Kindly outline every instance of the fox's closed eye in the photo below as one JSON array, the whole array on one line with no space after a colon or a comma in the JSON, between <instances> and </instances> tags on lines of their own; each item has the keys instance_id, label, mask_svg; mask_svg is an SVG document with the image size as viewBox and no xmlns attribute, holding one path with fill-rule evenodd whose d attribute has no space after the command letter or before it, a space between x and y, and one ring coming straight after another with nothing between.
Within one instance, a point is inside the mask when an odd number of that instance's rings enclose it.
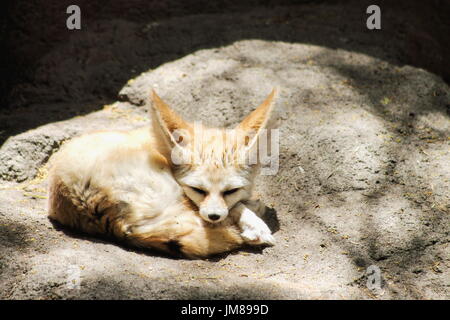
<instances>
[{"instance_id":1,"label":"fox's closed eye","mask_svg":"<svg viewBox=\"0 0 450 320\"><path fill-rule=\"evenodd\" d=\"M190 187L191 189L198 193L202 195L206 195L207 192L201 189L194 187Z\"/></svg>"},{"instance_id":2,"label":"fox's closed eye","mask_svg":"<svg viewBox=\"0 0 450 320\"><path fill-rule=\"evenodd\" d=\"M240 189L238 188L233 188L235 189L231 189L223 192L224 195L230 195L238 191Z\"/></svg>"}]
</instances>

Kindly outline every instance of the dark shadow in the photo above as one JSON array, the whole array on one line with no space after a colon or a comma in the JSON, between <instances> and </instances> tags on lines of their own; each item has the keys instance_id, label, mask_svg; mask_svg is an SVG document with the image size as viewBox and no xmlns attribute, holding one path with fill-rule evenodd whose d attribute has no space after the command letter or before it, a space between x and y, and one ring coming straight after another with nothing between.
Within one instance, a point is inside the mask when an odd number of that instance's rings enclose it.
<instances>
[{"instance_id":1,"label":"dark shadow","mask_svg":"<svg viewBox=\"0 0 450 320\"><path fill-rule=\"evenodd\" d=\"M370 31L365 27L366 9L370 1L342 0L300 1L250 0L244 1L230 0L223 2L170 0L149 2L142 0L120 1L78 1L82 14L82 30L71 31L66 28L66 11L69 1L10 1L2 13L5 17L1 41L5 43L7 56L1 66L4 76L1 83L0 144L8 137L38 126L94 111L116 100L117 94L127 81L143 72L202 49L224 46L240 40L249 39L303 43L367 54L397 65L409 64L425 68L448 79L450 74L446 65L449 48L447 36L450 32L447 19L450 14L450 4L445 1L426 2L406 0L377 2L383 11L382 30Z\"/></svg>"},{"instance_id":2,"label":"dark shadow","mask_svg":"<svg viewBox=\"0 0 450 320\"><path fill-rule=\"evenodd\" d=\"M268 226L272 232L273 233L275 233L280 230L280 225L279 220L277 215L277 211L274 208L266 207L266 209L262 217L261 217Z\"/></svg>"},{"instance_id":3,"label":"dark shadow","mask_svg":"<svg viewBox=\"0 0 450 320\"><path fill-rule=\"evenodd\" d=\"M39 252L43 249L37 236L33 241L33 232L30 225L6 218L0 212L0 299L9 299L17 283L17 279L19 275L26 274L31 268L27 258L31 253Z\"/></svg>"},{"instance_id":4,"label":"dark shadow","mask_svg":"<svg viewBox=\"0 0 450 320\"><path fill-rule=\"evenodd\" d=\"M0 257L5 255L2 254L3 248L7 249L14 248L18 250L21 249L25 249L33 246L33 242L26 241L30 236L29 227L16 221L6 220L0 219Z\"/></svg>"},{"instance_id":5,"label":"dark shadow","mask_svg":"<svg viewBox=\"0 0 450 320\"><path fill-rule=\"evenodd\" d=\"M102 244L114 244L129 252L141 254L178 260L179 259L186 259L188 258L179 257L163 252L150 248L139 248L128 244L113 237L105 235L90 235L83 232L63 225L57 221L50 219L49 220L56 230L61 232L70 237L82 240L86 240L92 242Z\"/></svg>"},{"instance_id":6,"label":"dark shadow","mask_svg":"<svg viewBox=\"0 0 450 320\"><path fill-rule=\"evenodd\" d=\"M104 275L95 279L89 279L88 283L81 284L80 290L67 290L63 297L55 298L101 300L106 299L123 300L127 300L131 299L136 300L142 299L151 300L164 300L168 299L175 300L239 300L260 299L264 300L279 299L281 298L271 285L254 283L255 284L229 284L217 283L213 286L207 286L191 285L180 282L175 282L157 278L146 280L138 279L135 283L117 280L122 274L115 275L110 276ZM49 296L48 299L55 299L54 296Z\"/></svg>"}]
</instances>

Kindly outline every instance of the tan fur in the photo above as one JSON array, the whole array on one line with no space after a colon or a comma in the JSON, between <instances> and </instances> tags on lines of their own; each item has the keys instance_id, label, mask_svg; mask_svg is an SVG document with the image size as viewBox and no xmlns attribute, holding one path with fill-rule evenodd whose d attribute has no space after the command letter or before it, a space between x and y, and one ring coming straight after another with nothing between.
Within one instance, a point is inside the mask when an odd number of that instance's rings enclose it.
<instances>
[{"instance_id":1,"label":"tan fur","mask_svg":"<svg viewBox=\"0 0 450 320\"><path fill-rule=\"evenodd\" d=\"M155 249L192 258L203 257L232 250L242 245L245 241L239 227L239 213L235 213L217 223L210 223L199 212L205 202L219 204L232 212L235 204L250 199L254 169L248 166L236 166L232 160L239 154L240 143L232 139L226 143L220 142L225 134L234 139L237 134L232 130L203 128L205 138L198 139L192 125L187 123L173 111L153 92L154 114L151 128L142 128L126 132L114 131L96 132L76 138L66 144L53 158L49 184L49 217L63 225L95 235L109 236L136 246ZM182 129L189 144L182 151L196 158L198 162L179 165L172 163L171 152L181 140L173 136L175 131ZM243 127L257 129L266 121L273 96L273 92L267 101L252 113L257 119L247 118ZM195 196L183 179L205 182L210 187L207 202ZM238 196L228 197L223 196L224 188L246 182L238 192ZM227 180L218 177L231 178Z\"/></svg>"}]
</instances>

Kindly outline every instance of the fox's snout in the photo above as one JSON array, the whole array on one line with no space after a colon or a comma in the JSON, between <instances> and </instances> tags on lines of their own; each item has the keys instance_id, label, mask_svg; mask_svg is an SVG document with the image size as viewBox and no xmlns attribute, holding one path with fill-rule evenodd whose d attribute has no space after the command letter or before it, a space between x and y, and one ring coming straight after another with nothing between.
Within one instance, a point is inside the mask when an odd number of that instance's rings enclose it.
<instances>
[{"instance_id":1,"label":"fox's snout","mask_svg":"<svg viewBox=\"0 0 450 320\"><path fill-rule=\"evenodd\" d=\"M224 220L228 215L228 208L223 198L217 197L207 197L200 206L200 210L199 211L202 218L207 221L212 223L216 223Z\"/></svg>"},{"instance_id":2,"label":"fox's snout","mask_svg":"<svg viewBox=\"0 0 450 320\"><path fill-rule=\"evenodd\" d=\"M225 220L228 214L228 209L224 209L220 208L222 209L211 209L213 210L208 209L200 210L200 214L202 218L209 222L219 222Z\"/></svg>"},{"instance_id":3,"label":"fox's snout","mask_svg":"<svg viewBox=\"0 0 450 320\"><path fill-rule=\"evenodd\" d=\"M212 208L206 207L208 208L204 208L200 209L200 213L203 219L207 220L208 222L212 222L214 223L222 221L227 217L228 213L228 209L224 208Z\"/></svg>"}]
</instances>

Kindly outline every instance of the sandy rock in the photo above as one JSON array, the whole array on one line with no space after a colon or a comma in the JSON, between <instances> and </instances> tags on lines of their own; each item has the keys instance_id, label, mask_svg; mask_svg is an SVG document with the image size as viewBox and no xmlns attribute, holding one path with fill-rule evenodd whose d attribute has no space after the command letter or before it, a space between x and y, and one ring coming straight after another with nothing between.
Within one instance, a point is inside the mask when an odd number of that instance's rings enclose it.
<instances>
[{"instance_id":1,"label":"sandy rock","mask_svg":"<svg viewBox=\"0 0 450 320\"><path fill-rule=\"evenodd\" d=\"M347 298L369 299L404 298L448 299L450 180L449 128L448 107L450 89L439 77L418 68L393 64L377 55L303 43L249 39L236 41L227 46L199 50L130 79L119 92L121 100L92 113L39 127L9 138L0 150L0 177L5 180L0 191L0 298L43 299L76 298L120 299L138 298L157 299L177 298L250 299ZM54 227L45 215L45 177L32 181L36 173L63 141L74 135L98 129L125 129L147 124L148 93L153 89L176 110L189 120L197 120L212 126L220 125L233 126L264 99L273 87L279 87L275 118L280 131L280 155L278 173L258 177L256 193L272 209L270 225L275 232L276 246L260 250L247 250L203 261L174 260L154 253L135 250ZM371 265L380 268L382 281L377 291L367 288L367 270ZM167 21L148 31L154 37L181 20ZM81 280L79 288L71 288L68 276L74 270L78 270ZM226 18L209 16L193 27L203 28L207 21ZM182 17L184 23L197 21Z\"/></svg>"}]
</instances>

